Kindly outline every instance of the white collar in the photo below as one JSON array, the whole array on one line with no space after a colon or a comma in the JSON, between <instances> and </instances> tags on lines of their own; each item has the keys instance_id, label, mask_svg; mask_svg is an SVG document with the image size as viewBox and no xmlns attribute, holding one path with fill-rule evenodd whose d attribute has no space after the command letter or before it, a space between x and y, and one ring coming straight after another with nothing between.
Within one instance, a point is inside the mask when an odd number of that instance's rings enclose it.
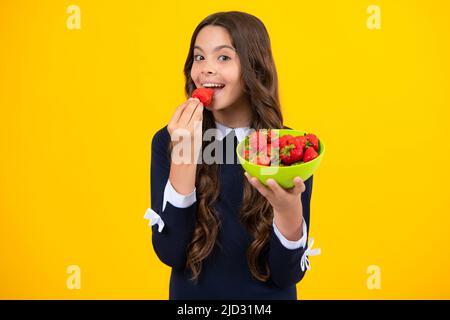
<instances>
[{"instance_id":1,"label":"white collar","mask_svg":"<svg viewBox=\"0 0 450 320\"><path fill-rule=\"evenodd\" d=\"M226 126L216 121L215 122L216 126L219 131L220 129L221 135L222 136L217 137L217 140L221 141L225 136L233 130L234 130L237 138L240 143L248 134L250 130L250 127L246 127L232 128Z\"/></svg>"}]
</instances>

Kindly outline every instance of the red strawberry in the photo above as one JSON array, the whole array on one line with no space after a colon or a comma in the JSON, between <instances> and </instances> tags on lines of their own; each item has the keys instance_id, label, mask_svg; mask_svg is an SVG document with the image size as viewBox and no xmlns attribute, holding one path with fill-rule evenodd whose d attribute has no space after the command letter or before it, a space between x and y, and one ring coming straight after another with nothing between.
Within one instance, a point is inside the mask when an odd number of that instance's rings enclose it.
<instances>
[{"instance_id":1,"label":"red strawberry","mask_svg":"<svg viewBox=\"0 0 450 320\"><path fill-rule=\"evenodd\" d=\"M249 152L248 161L255 164L260 165L269 166L270 164L271 159L270 158L265 150L258 151L256 150L249 149Z\"/></svg>"},{"instance_id":2,"label":"red strawberry","mask_svg":"<svg viewBox=\"0 0 450 320\"><path fill-rule=\"evenodd\" d=\"M282 158L282 160L285 164L290 165L294 163L302 160L303 156L303 149L299 147L296 147L291 150L288 159L284 158L284 162Z\"/></svg>"},{"instance_id":3,"label":"red strawberry","mask_svg":"<svg viewBox=\"0 0 450 320\"><path fill-rule=\"evenodd\" d=\"M305 149L307 141L307 138L304 136L298 136L293 139L297 140L300 145L301 145L302 149Z\"/></svg>"},{"instance_id":4,"label":"red strawberry","mask_svg":"<svg viewBox=\"0 0 450 320\"><path fill-rule=\"evenodd\" d=\"M270 164L270 157L263 153L260 153L256 155L256 164L258 165L269 166Z\"/></svg>"},{"instance_id":5,"label":"red strawberry","mask_svg":"<svg viewBox=\"0 0 450 320\"><path fill-rule=\"evenodd\" d=\"M246 160L248 161L249 159L250 154L250 150L248 149L243 149L242 153L242 157Z\"/></svg>"},{"instance_id":6,"label":"red strawberry","mask_svg":"<svg viewBox=\"0 0 450 320\"><path fill-rule=\"evenodd\" d=\"M267 143L272 145L273 147L278 148L279 146L279 134L277 131L270 129L268 129L267 139Z\"/></svg>"},{"instance_id":7,"label":"red strawberry","mask_svg":"<svg viewBox=\"0 0 450 320\"><path fill-rule=\"evenodd\" d=\"M214 90L210 88L205 88L201 87L203 88L198 88L194 90L191 96L193 97L191 98L198 98L202 103L204 107L206 107L211 104L214 93Z\"/></svg>"},{"instance_id":8,"label":"red strawberry","mask_svg":"<svg viewBox=\"0 0 450 320\"><path fill-rule=\"evenodd\" d=\"M316 152L317 151L319 150L319 140L316 135L312 134L309 134L305 135L307 141L306 146L307 147L309 147L312 146Z\"/></svg>"},{"instance_id":9,"label":"red strawberry","mask_svg":"<svg viewBox=\"0 0 450 320\"><path fill-rule=\"evenodd\" d=\"M303 148L302 141L293 137L290 135L287 135L280 137L279 141L280 147L280 158L282 163L288 165L302 160L303 154Z\"/></svg>"},{"instance_id":10,"label":"red strawberry","mask_svg":"<svg viewBox=\"0 0 450 320\"><path fill-rule=\"evenodd\" d=\"M260 131L256 131L249 137L250 148L256 151L266 150L267 148L267 131L263 130L258 130Z\"/></svg>"},{"instance_id":11,"label":"red strawberry","mask_svg":"<svg viewBox=\"0 0 450 320\"><path fill-rule=\"evenodd\" d=\"M291 144L292 138L294 138L290 135L284 135L278 139L279 145L280 150L287 145Z\"/></svg>"},{"instance_id":12,"label":"red strawberry","mask_svg":"<svg viewBox=\"0 0 450 320\"><path fill-rule=\"evenodd\" d=\"M280 136L280 141L281 139L288 140L289 140L293 138L293 136L288 134L286 135L285 135L281 137Z\"/></svg>"},{"instance_id":13,"label":"red strawberry","mask_svg":"<svg viewBox=\"0 0 450 320\"><path fill-rule=\"evenodd\" d=\"M318 153L315 151L314 147L308 147L305 152L303 159L304 164L305 163L310 161L318 157Z\"/></svg>"},{"instance_id":14,"label":"red strawberry","mask_svg":"<svg viewBox=\"0 0 450 320\"><path fill-rule=\"evenodd\" d=\"M272 136L274 136L274 135L271 129L269 128L267 131L267 141L268 145L270 142L271 144Z\"/></svg>"}]
</instances>

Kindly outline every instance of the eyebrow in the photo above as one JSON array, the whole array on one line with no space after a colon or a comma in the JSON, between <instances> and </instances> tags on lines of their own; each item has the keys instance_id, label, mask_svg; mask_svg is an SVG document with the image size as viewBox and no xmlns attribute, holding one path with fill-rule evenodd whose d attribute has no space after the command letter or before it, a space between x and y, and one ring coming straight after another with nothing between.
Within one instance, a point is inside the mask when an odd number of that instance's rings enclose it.
<instances>
[{"instance_id":1,"label":"eyebrow","mask_svg":"<svg viewBox=\"0 0 450 320\"><path fill-rule=\"evenodd\" d=\"M228 48L234 51L236 51L236 49L231 46L227 45L222 45L218 46L212 51L215 52L219 50L224 48ZM195 45L197 46L194 46L194 49L197 49L203 52L203 49L199 46Z\"/></svg>"}]
</instances>

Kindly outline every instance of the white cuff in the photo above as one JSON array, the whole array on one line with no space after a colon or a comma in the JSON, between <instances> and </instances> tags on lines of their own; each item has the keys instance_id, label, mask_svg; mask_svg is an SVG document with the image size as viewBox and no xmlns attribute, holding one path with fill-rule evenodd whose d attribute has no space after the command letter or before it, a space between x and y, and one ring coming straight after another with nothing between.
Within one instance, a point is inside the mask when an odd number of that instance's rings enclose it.
<instances>
[{"instance_id":1,"label":"white cuff","mask_svg":"<svg viewBox=\"0 0 450 320\"><path fill-rule=\"evenodd\" d=\"M284 237L277 227L275 223L275 218L273 221L273 226L275 234L276 234L280 241L283 245L285 247L292 250L297 249L301 247L305 248L306 247L307 235L307 227L304 218L302 218L303 220L302 224L303 234L300 240L294 241L289 240Z\"/></svg>"},{"instance_id":2,"label":"white cuff","mask_svg":"<svg viewBox=\"0 0 450 320\"><path fill-rule=\"evenodd\" d=\"M174 206L180 208L186 208L190 206L194 203L196 202L196 188L189 194L188 195L184 195L180 194L175 190L171 184L169 178L168 180L164 191L164 195L162 211L165 209L167 201L168 201Z\"/></svg>"},{"instance_id":3,"label":"white cuff","mask_svg":"<svg viewBox=\"0 0 450 320\"><path fill-rule=\"evenodd\" d=\"M186 208L192 205L196 200L196 187L191 194L185 196L180 194L174 189L169 180L168 179L164 192L163 204L162 211L164 211L165 207L168 200L173 206L180 208ZM158 223L158 231L161 232L164 227L164 222L158 214L158 213L150 208L148 208L143 218L150 220L149 225L152 226Z\"/></svg>"},{"instance_id":4,"label":"white cuff","mask_svg":"<svg viewBox=\"0 0 450 320\"><path fill-rule=\"evenodd\" d=\"M274 231L277 236L282 244L288 249L297 249L301 247L305 248L307 239L307 227L305 221L303 217L303 233L302 238L297 241L292 241L288 240L284 237L276 226L275 222L273 220L273 225ZM314 243L314 238L311 238L308 245L308 248L305 250L301 259L301 271L310 270L310 263L308 257L311 256L316 256L322 253L320 248L311 249Z\"/></svg>"},{"instance_id":5,"label":"white cuff","mask_svg":"<svg viewBox=\"0 0 450 320\"><path fill-rule=\"evenodd\" d=\"M149 225L152 226L156 224L158 224L158 232L161 232L164 227L164 223L160 216L153 210L150 208L148 208L144 216L144 218L150 220Z\"/></svg>"}]
</instances>

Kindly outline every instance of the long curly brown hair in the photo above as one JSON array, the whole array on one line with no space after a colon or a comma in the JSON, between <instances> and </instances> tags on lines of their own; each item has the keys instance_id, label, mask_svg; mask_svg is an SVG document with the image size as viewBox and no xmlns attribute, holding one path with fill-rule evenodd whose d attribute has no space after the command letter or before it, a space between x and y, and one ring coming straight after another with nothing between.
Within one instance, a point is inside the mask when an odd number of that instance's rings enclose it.
<instances>
[{"instance_id":1,"label":"long curly brown hair","mask_svg":"<svg viewBox=\"0 0 450 320\"><path fill-rule=\"evenodd\" d=\"M186 82L185 87L186 96L190 97L196 87L190 75L193 59L193 52L196 38L201 29L208 25L221 26L229 32L241 64L241 78L244 84L243 92L249 97L252 113L251 128L257 130L265 128L283 128L283 120L280 108L277 73L272 54L269 36L264 24L255 16L243 12L233 11L215 13L206 17L196 28L192 36L189 51L184 68ZM192 272L192 280L196 281L200 275L203 260L207 258L215 246L220 227L220 221L214 209L214 204L220 193L218 177L218 163L208 164L203 162L197 165L196 176L196 185L198 204L197 219L192 239L187 248L187 258L186 267ZM240 209L240 219L251 237L252 241L247 251L247 259L249 268L253 276L260 281L267 281L270 276L270 272L267 261L262 259L263 253L267 250L273 219L273 210L270 204L243 176L244 190L242 205ZM207 129L216 128L213 114L206 107L203 112L203 121L202 128L203 134ZM207 142L203 141L202 150L207 146Z\"/></svg>"}]
</instances>

